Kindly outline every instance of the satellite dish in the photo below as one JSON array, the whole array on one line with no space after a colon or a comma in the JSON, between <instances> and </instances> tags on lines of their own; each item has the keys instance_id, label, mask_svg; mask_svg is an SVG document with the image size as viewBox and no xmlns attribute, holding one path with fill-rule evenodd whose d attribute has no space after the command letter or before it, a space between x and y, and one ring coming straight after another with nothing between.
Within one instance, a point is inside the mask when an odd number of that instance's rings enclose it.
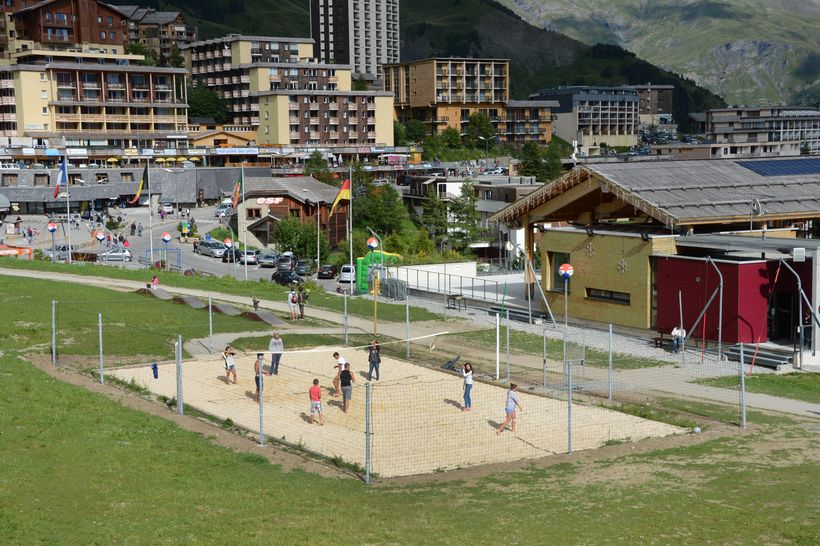
<instances>
[{"instance_id":1,"label":"satellite dish","mask_svg":"<svg viewBox=\"0 0 820 546\"><path fill-rule=\"evenodd\" d=\"M507 251L512 251L514 248L513 242L507 241L505 247Z\"/></svg>"},{"instance_id":2,"label":"satellite dish","mask_svg":"<svg viewBox=\"0 0 820 546\"><path fill-rule=\"evenodd\" d=\"M762 207L760 203L757 199L753 199L752 202L751 208L752 214L756 216L761 214L762 212Z\"/></svg>"}]
</instances>

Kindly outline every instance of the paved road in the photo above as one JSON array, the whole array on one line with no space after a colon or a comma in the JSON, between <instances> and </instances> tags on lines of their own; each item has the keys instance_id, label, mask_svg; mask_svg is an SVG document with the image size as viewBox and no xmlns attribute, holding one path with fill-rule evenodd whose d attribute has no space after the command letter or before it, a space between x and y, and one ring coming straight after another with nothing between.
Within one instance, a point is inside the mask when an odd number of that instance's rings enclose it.
<instances>
[{"instance_id":1,"label":"paved road","mask_svg":"<svg viewBox=\"0 0 820 546\"><path fill-rule=\"evenodd\" d=\"M692 384L691 379L736 373L737 363L710 363L705 358L702 362L695 352L685 357L668 361L680 367L668 366L635 370L615 370L614 381L617 387L644 393L663 393L681 397L737 404L739 392ZM48 272L29 271L0 268L0 275L47 279L123 290L135 290L144 287L142 282ZM815 418L820 417L820 405L754 393L747 393L747 405L751 407L777 411ZM477 312L474 316L460 315L470 320L455 320L415 322L411 325L411 338L445 332L468 331L486 327L486 316ZM464 359L487 360L492 350L469 345L444 337L439 340L439 346L458 351ZM165 286L166 291L176 294L208 297L227 302L235 302L236 296L200 290ZM542 355L514 352L514 365L541 370L543 366ZM616 336L616 344L623 353L630 354L629 347L633 345L638 355L646 356L646 342L625 336ZM379 327L383 335L401 339L405 338L405 324L382 322ZM309 315L340 324L344 318L337 312L312 308ZM605 381L607 370L586 366L586 381L601 383ZM349 323L351 330L369 331L372 326L371 320L350 316ZM263 300L260 305L264 308L284 312L287 306L285 302ZM441 303L425 301L424 305L432 311L442 312ZM526 324L512 324L513 329L528 329ZM669 358L659 352L658 359ZM249 334L237 333L237 337ZM420 342L429 347L429 342Z\"/></svg>"}]
</instances>

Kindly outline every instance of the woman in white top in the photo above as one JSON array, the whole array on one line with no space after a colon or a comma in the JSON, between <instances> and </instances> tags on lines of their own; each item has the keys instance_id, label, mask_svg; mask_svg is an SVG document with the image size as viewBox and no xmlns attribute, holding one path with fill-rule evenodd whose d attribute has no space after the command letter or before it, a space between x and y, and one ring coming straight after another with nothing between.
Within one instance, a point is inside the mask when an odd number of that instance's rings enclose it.
<instances>
[{"instance_id":1,"label":"woman in white top","mask_svg":"<svg viewBox=\"0 0 820 546\"><path fill-rule=\"evenodd\" d=\"M235 360L234 361L235 351L229 344L223 352L222 356L225 362L226 374L226 383L230 383L231 374L233 377L233 383L236 384L237 382Z\"/></svg>"},{"instance_id":2,"label":"woman in white top","mask_svg":"<svg viewBox=\"0 0 820 546\"><path fill-rule=\"evenodd\" d=\"M471 411L471 392L473 385L473 379L474 373L472 365L468 362L463 365L462 370L464 380L463 391L464 389L463 398L464 400L463 411Z\"/></svg>"},{"instance_id":3,"label":"woman in white top","mask_svg":"<svg viewBox=\"0 0 820 546\"><path fill-rule=\"evenodd\" d=\"M504 422L499 427L496 434L500 434L506 427L509 423L511 426L511 430L514 434L516 426L516 408L523 411L523 409L518 400L517 385L511 382L508 392L505 406L506 418Z\"/></svg>"}]
</instances>

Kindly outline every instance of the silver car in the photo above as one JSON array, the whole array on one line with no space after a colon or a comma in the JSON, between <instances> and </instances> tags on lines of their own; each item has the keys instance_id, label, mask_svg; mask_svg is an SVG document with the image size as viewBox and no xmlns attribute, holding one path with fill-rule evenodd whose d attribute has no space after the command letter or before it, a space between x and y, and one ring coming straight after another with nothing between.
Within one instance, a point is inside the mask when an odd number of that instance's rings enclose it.
<instances>
[{"instance_id":1,"label":"silver car","mask_svg":"<svg viewBox=\"0 0 820 546\"><path fill-rule=\"evenodd\" d=\"M130 262L132 259L132 254L127 248L117 247L98 254L97 259L98 262L118 261L125 262Z\"/></svg>"},{"instance_id":2,"label":"silver car","mask_svg":"<svg viewBox=\"0 0 820 546\"><path fill-rule=\"evenodd\" d=\"M203 241L198 244L198 253L204 256L208 256L218 258L222 258L226 251L227 250L225 246L222 242L214 241Z\"/></svg>"}]
</instances>

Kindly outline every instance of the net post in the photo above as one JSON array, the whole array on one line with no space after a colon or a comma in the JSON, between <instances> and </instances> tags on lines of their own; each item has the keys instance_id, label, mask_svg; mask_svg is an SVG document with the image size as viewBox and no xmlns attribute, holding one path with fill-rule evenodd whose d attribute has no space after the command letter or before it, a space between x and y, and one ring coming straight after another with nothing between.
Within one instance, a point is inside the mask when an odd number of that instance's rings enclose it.
<instances>
[{"instance_id":1,"label":"net post","mask_svg":"<svg viewBox=\"0 0 820 546\"><path fill-rule=\"evenodd\" d=\"M546 329L546 325L545 323L542 331L543 341L543 387L547 387L547 350Z\"/></svg>"},{"instance_id":2,"label":"net post","mask_svg":"<svg viewBox=\"0 0 820 546\"><path fill-rule=\"evenodd\" d=\"M263 369L264 355L259 363L259 369L257 377L258 378L259 390L259 443L260 447L265 445L264 422L263 375Z\"/></svg>"},{"instance_id":3,"label":"net post","mask_svg":"<svg viewBox=\"0 0 820 546\"><path fill-rule=\"evenodd\" d=\"M176 350L176 368L177 390L177 413L182 416L184 412L183 397L182 362L182 336L178 335Z\"/></svg>"},{"instance_id":4,"label":"net post","mask_svg":"<svg viewBox=\"0 0 820 546\"><path fill-rule=\"evenodd\" d=\"M347 346L349 345L348 340L348 310L347 291L343 289L344 305L344 345Z\"/></svg>"},{"instance_id":5,"label":"net post","mask_svg":"<svg viewBox=\"0 0 820 546\"><path fill-rule=\"evenodd\" d=\"M571 360L566 362L568 392L567 401L567 417L568 415L567 431L568 453L572 454L572 394L573 390L572 381L572 364Z\"/></svg>"},{"instance_id":6,"label":"net post","mask_svg":"<svg viewBox=\"0 0 820 546\"><path fill-rule=\"evenodd\" d=\"M57 301L52 299L52 342L51 346L52 358L52 365L56 367L57 366L56 345L56 309Z\"/></svg>"},{"instance_id":7,"label":"net post","mask_svg":"<svg viewBox=\"0 0 820 546\"><path fill-rule=\"evenodd\" d=\"M610 322L608 330L608 400L612 400L612 396L613 386L612 382L613 374L613 357L612 348L613 334L612 325Z\"/></svg>"},{"instance_id":8,"label":"net post","mask_svg":"<svg viewBox=\"0 0 820 546\"><path fill-rule=\"evenodd\" d=\"M510 312L508 308L506 311L506 374L507 382L510 383Z\"/></svg>"},{"instance_id":9,"label":"net post","mask_svg":"<svg viewBox=\"0 0 820 546\"><path fill-rule=\"evenodd\" d=\"M371 436L372 432L371 413L372 403L371 405L372 386L369 380L365 385L366 391L365 424L365 482L370 485L371 481L371 466L372 462L371 445Z\"/></svg>"},{"instance_id":10,"label":"net post","mask_svg":"<svg viewBox=\"0 0 820 546\"><path fill-rule=\"evenodd\" d=\"M410 317L409 294L409 289L406 289L405 299L406 305L406 357L409 361L410 357Z\"/></svg>"},{"instance_id":11,"label":"net post","mask_svg":"<svg viewBox=\"0 0 820 546\"><path fill-rule=\"evenodd\" d=\"M99 352L99 376L100 384L104 384L104 367L103 344L102 313L98 313L98 330Z\"/></svg>"},{"instance_id":12,"label":"net post","mask_svg":"<svg viewBox=\"0 0 820 546\"><path fill-rule=\"evenodd\" d=\"M741 426L744 430L746 427L746 398L745 377L744 360L745 362L744 345L741 341L740 345L740 361L739 365L740 383L740 392Z\"/></svg>"},{"instance_id":13,"label":"net post","mask_svg":"<svg viewBox=\"0 0 820 546\"><path fill-rule=\"evenodd\" d=\"M495 378L498 382L500 375L500 312L497 312L495 317L496 319L496 334L495 338L496 344L495 356L496 364Z\"/></svg>"},{"instance_id":14,"label":"net post","mask_svg":"<svg viewBox=\"0 0 820 546\"><path fill-rule=\"evenodd\" d=\"M213 321L212 302L212 298L210 294L208 297L208 304L209 326L209 354L213 354Z\"/></svg>"}]
</instances>

